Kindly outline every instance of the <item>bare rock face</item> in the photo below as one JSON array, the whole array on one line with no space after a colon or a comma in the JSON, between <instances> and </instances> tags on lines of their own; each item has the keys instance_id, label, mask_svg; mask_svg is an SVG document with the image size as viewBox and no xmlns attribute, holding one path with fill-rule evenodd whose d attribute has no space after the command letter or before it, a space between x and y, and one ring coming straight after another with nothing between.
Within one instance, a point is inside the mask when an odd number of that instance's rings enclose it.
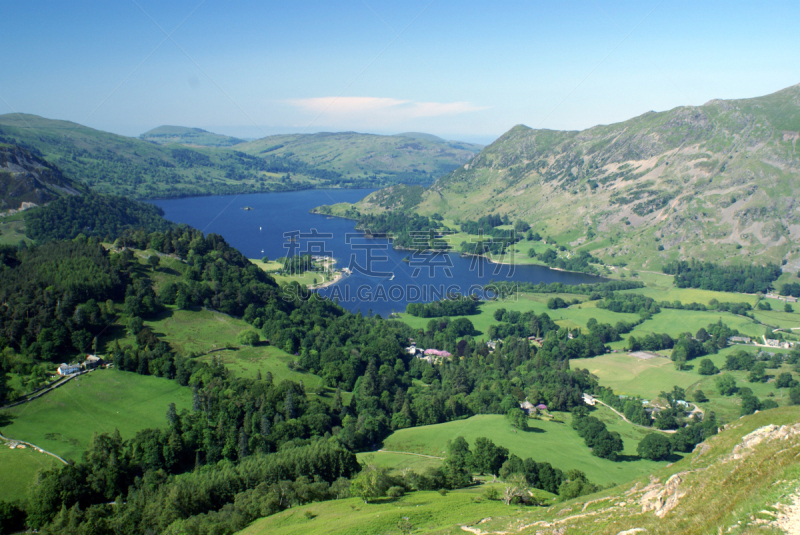
<instances>
[{"instance_id":1,"label":"bare rock face","mask_svg":"<svg viewBox=\"0 0 800 535\"><path fill-rule=\"evenodd\" d=\"M743 437L740 443L735 446L728 460L738 460L743 458L750 454L756 447L763 442L769 442L775 440L786 440L800 434L800 424L778 426L771 424L757 429Z\"/></svg>"},{"instance_id":2,"label":"bare rock face","mask_svg":"<svg viewBox=\"0 0 800 535\"><path fill-rule=\"evenodd\" d=\"M44 204L62 195L73 195L80 194L79 187L71 180L63 176L59 169L26 150L16 146L0 147L0 210L23 210Z\"/></svg>"},{"instance_id":3,"label":"bare rock face","mask_svg":"<svg viewBox=\"0 0 800 535\"><path fill-rule=\"evenodd\" d=\"M644 494L640 500L642 507L642 513L649 511L654 511L655 515L662 518L671 510L677 506L680 500L687 492L679 488L680 485L686 472L681 472L670 477L664 485L656 484L650 484L650 489Z\"/></svg>"}]
</instances>

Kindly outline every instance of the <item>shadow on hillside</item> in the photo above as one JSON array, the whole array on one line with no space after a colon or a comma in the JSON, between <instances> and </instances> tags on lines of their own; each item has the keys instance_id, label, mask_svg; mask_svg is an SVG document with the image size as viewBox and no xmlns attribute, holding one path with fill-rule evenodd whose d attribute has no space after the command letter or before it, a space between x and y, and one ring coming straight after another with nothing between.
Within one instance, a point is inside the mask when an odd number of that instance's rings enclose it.
<instances>
[{"instance_id":1,"label":"shadow on hillside","mask_svg":"<svg viewBox=\"0 0 800 535\"><path fill-rule=\"evenodd\" d=\"M170 267L160 267L156 270L159 272L174 276L180 276L180 273L176 270Z\"/></svg>"},{"instance_id":2,"label":"shadow on hillside","mask_svg":"<svg viewBox=\"0 0 800 535\"><path fill-rule=\"evenodd\" d=\"M545 430L542 429L537 427L531 427L530 424L527 428L522 430L523 432L530 433L545 433Z\"/></svg>"},{"instance_id":3,"label":"shadow on hillside","mask_svg":"<svg viewBox=\"0 0 800 535\"><path fill-rule=\"evenodd\" d=\"M16 417L9 413L0 413L0 428L5 426L10 425L15 418Z\"/></svg>"}]
</instances>

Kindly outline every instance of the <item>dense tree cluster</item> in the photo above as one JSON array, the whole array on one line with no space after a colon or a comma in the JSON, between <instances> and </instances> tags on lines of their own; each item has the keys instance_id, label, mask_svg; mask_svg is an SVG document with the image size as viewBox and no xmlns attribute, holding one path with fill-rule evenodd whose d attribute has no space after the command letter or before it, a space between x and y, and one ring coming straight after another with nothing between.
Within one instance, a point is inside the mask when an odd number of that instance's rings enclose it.
<instances>
[{"instance_id":1,"label":"dense tree cluster","mask_svg":"<svg viewBox=\"0 0 800 535\"><path fill-rule=\"evenodd\" d=\"M605 309L619 313L624 313L639 314L642 318L646 319L660 312L659 305L651 298L637 294L625 293L617 293L602 300L597 303L597 308Z\"/></svg>"},{"instance_id":2,"label":"dense tree cluster","mask_svg":"<svg viewBox=\"0 0 800 535\"><path fill-rule=\"evenodd\" d=\"M38 209L25 212L26 235L37 242L72 239L80 234L96 237L104 241L113 241L126 230L143 229L147 232L164 231L174 225L163 218L163 210L154 205L119 196L108 196L89 193L84 195L66 196L57 199Z\"/></svg>"},{"instance_id":3,"label":"dense tree cluster","mask_svg":"<svg viewBox=\"0 0 800 535\"><path fill-rule=\"evenodd\" d=\"M426 318L435 317L454 316L471 315L478 314L481 303L477 298L455 295L448 298L435 301L428 303L409 303L406 308L407 313L414 316Z\"/></svg>"},{"instance_id":4,"label":"dense tree cluster","mask_svg":"<svg viewBox=\"0 0 800 535\"><path fill-rule=\"evenodd\" d=\"M614 461L618 460L618 455L623 449L623 443L619 433L608 431L605 424L597 418L590 416L584 411L574 411L572 426L583 439L588 447L592 448L592 453L596 456Z\"/></svg>"},{"instance_id":5,"label":"dense tree cluster","mask_svg":"<svg viewBox=\"0 0 800 535\"><path fill-rule=\"evenodd\" d=\"M693 259L689 261L673 261L664 265L663 272L667 274L675 275L674 284L680 288L698 288L706 290L746 293L768 292L772 286L772 284L782 273L780 266L771 263L764 266L752 265L739 265L723 266L710 262L699 262Z\"/></svg>"}]
</instances>

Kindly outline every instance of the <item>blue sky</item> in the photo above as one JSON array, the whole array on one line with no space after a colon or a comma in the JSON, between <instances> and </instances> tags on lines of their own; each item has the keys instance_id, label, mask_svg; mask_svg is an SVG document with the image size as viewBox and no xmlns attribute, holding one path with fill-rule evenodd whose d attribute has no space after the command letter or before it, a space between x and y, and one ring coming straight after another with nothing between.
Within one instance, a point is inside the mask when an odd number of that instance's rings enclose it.
<instances>
[{"instance_id":1,"label":"blue sky","mask_svg":"<svg viewBox=\"0 0 800 535\"><path fill-rule=\"evenodd\" d=\"M442 0L380 2L373 0L254 2L121 0L98 2L4 2L0 31L0 113L23 112L67 120L126 135L136 135L161 124L194 126L232 135L258 137L274 133L352 130L379 133L422 131L453 139L488 142L518 123L540 128L577 129L624 120L651 110L663 110L686 104L699 105L713 98L739 98L764 95L800 82L799 32L800 2L774 2L759 6L746 2L586 1L459 2Z\"/></svg>"}]
</instances>

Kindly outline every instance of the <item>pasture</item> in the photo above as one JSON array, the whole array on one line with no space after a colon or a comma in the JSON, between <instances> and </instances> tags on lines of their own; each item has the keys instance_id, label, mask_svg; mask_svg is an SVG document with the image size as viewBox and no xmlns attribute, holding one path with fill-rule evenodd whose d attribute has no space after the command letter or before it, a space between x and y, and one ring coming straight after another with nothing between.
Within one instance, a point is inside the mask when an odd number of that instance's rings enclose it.
<instances>
[{"instance_id":1,"label":"pasture","mask_svg":"<svg viewBox=\"0 0 800 535\"><path fill-rule=\"evenodd\" d=\"M0 501L26 500L27 496L27 489L38 471L56 466L64 466L52 457L29 448L21 449L22 448L12 449L0 443L0 493Z\"/></svg>"},{"instance_id":2,"label":"pasture","mask_svg":"<svg viewBox=\"0 0 800 535\"><path fill-rule=\"evenodd\" d=\"M701 389L710 401L698 404L702 409L714 411L719 419L727 423L738 418L740 414L740 398L736 396L725 396L719 395L715 385L716 376L703 376L696 372L701 359L709 358L721 370L724 366L726 356L745 346L731 346L714 355L709 355L690 361L688 369L681 371L676 370L673 363L668 357L670 351L661 351L666 357L643 360L630 356L626 353L609 354L587 359L575 359L569 362L572 369L585 368L598 378L600 384L613 389L616 394L642 397L651 400L659 396L660 392L671 390L674 385L686 389L688 401L692 401L692 392ZM772 382L760 383L751 383L747 381L748 371L724 371L722 373L729 374L735 379L738 386L750 388L761 401L771 397L780 405L786 405L789 393L775 388ZM783 372L791 372L791 366L784 364L781 368L767 370L768 376L776 376ZM755 353L760 348L748 347L747 352ZM798 379L798 374L792 374Z\"/></svg>"},{"instance_id":3,"label":"pasture","mask_svg":"<svg viewBox=\"0 0 800 535\"><path fill-rule=\"evenodd\" d=\"M237 337L240 332L255 329L243 320L221 313L209 310L189 310L171 309L162 313L153 321L144 322L160 337L164 337L179 353L186 355L202 355L199 359L208 361L213 358L220 358L223 364L236 376L255 378L259 370L263 376L268 372L272 373L273 380L277 383L283 380L302 381L310 393L322 389L322 381L320 377L306 372L290 369L289 365L295 357L276 347L263 344L255 346L240 346Z\"/></svg>"},{"instance_id":4,"label":"pasture","mask_svg":"<svg viewBox=\"0 0 800 535\"><path fill-rule=\"evenodd\" d=\"M665 464L639 459L635 450L639 441L650 431L627 424L604 406L592 413L605 422L610 431L619 432L623 438L625 461L615 462L593 456L583 440L570 425L571 417L570 413L555 413L562 422L528 419L529 431L515 430L502 415L479 415L466 419L440 424L397 430L384 440L382 448L393 452L406 452L441 457L446 455L447 443L459 436L463 436L472 446L478 437L489 437L495 444L508 448L510 452L524 458L531 457L538 462L547 462L564 471L574 468L584 471L590 480L597 484L607 485L611 483L620 484L652 471ZM406 467L421 471L432 464L432 459L379 452L374 452L375 463L397 471Z\"/></svg>"},{"instance_id":5,"label":"pasture","mask_svg":"<svg viewBox=\"0 0 800 535\"><path fill-rule=\"evenodd\" d=\"M160 428L166 426L166 413L169 403L174 402L178 411L191 408L191 390L171 380L110 369L104 370L100 369L75 379L40 398L8 410L13 420L0 430L6 437L27 441L69 460L79 460L94 433L111 433L117 428L125 440L131 438L139 431L146 428Z\"/></svg>"},{"instance_id":6,"label":"pasture","mask_svg":"<svg viewBox=\"0 0 800 535\"><path fill-rule=\"evenodd\" d=\"M314 503L292 508L277 514L257 520L238 534L245 535L366 535L399 533L397 525L406 516L413 525L413 533L455 533L453 526L461 524L475 524L483 518L510 514L527 515L540 509L506 505L499 501L486 500L481 496L488 486L494 486L501 492L501 485L485 484L468 488L452 491L443 496L437 492L429 491L413 492L395 500L382 499L366 504L359 498L351 498ZM543 499L547 493L541 493Z\"/></svg>"}]
</instances>

